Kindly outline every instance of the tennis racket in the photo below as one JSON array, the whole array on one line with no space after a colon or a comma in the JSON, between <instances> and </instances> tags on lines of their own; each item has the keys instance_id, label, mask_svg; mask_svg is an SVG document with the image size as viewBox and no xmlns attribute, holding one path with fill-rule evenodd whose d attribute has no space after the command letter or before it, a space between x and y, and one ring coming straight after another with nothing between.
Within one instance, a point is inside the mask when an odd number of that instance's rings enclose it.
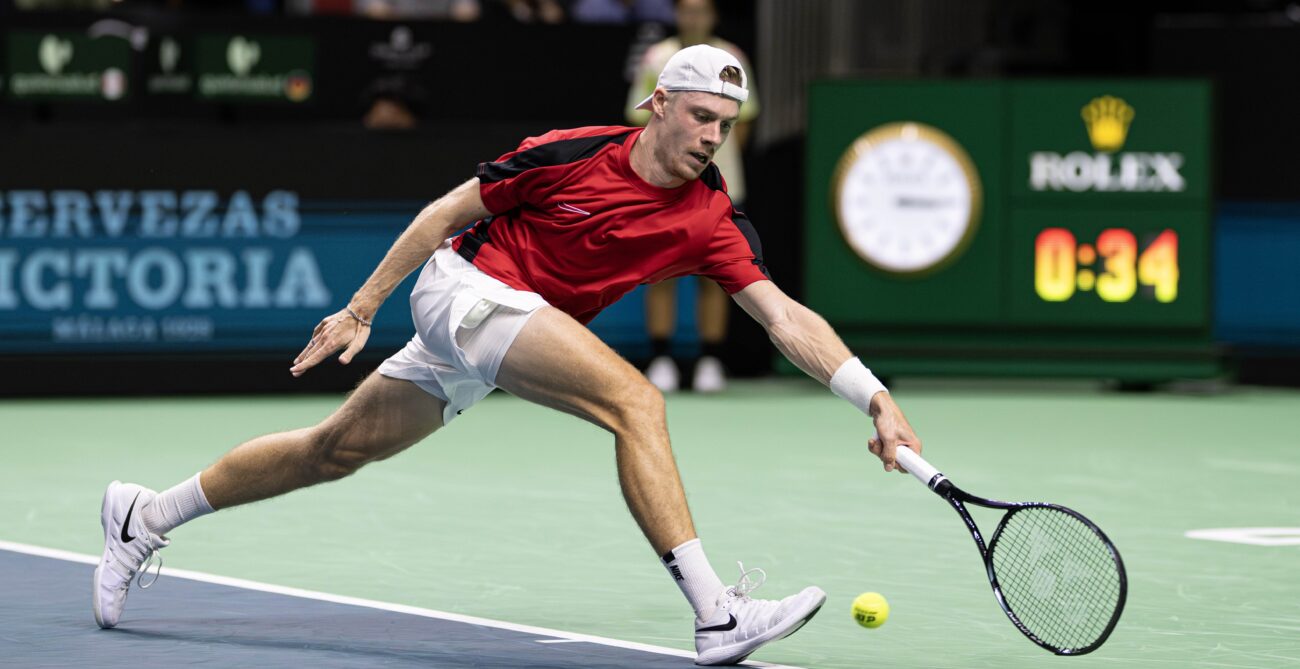
<instances>
[{"instance_id":1,"label":"tennis racket","mask_svg":"<svg viewBox=\"0 0 1300 669\"><path fill-rule=\"evenodd\" d=\"M1033 642L1058 655L1083 655L1100 647L1113 630L1125 605L1127 586L1126 573L1119 552L1102 530L1077 511L1054 504L1034 502L1011 503L982 498L963 491L914 451L901 445L896 452L896 462L955 508L969 530L979 550L997 602L1014 625ZM1005 511L987 546L965 504Z\"/></svg>"}]
</instances>

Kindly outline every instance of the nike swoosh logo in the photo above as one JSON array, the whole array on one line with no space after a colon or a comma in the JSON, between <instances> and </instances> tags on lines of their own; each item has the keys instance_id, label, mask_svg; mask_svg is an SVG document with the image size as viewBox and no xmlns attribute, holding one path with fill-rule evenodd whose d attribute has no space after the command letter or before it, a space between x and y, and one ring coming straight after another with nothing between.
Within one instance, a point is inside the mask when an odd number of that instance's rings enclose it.
<instances>
[{"instance_id":1,"label":"nike swoosh logo","mask_svg":"<svg viewBox=\"0 0 1300 669\"><path fill-rule=\"evenodd\" d=\"M588 212L572 205L566 203L562 203L558 205L559 210L560 209L568 212L580 214L586 216L591 216L590 212Z\"/></svg>"},{"instance_id":2,"label":"nike swoosh logo","mask_svg":"<svg viewBox=\"0 0 1300 669\"><path fill-rule=\"evenodd\" d=\"M705 628L698 628L695 632L726 631L734 630L737 626L737 621L733 614L729 614L729 621L725 624L723 624Z\"/></svg>"},{"instance_id":3,"label":"nike swoosh logo","mask_svg":"<svg viewBox=\"0 0 1300 669\"><path fill-rule=\"evenodd\" d=\"M134 509L135 505L140 493L137 494L132 503L121 529L120 537L123 542L128 542L133 541L135 537L131 536L128 532L129 525Z\"/></svg>"}]
</instances>

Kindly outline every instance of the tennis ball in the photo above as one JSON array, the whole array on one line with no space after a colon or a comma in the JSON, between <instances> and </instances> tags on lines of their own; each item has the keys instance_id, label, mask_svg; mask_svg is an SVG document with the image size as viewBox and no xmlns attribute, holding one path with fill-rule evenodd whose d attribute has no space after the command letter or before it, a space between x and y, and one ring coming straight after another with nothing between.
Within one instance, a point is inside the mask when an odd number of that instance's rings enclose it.
<instances>
[{"instance_id":1,"label":"tennis ball","mask_svg":"<svg viewBox=\"0 0 1300 669\"><path fill-rule=\"evenodd\" d=\"M854 599L852 606L852 613L855 620L864 627L874 629L884 624L888 618L889 612L889 604L883 596L875 592L865 592Z\"/></svg>"}]
</instances>

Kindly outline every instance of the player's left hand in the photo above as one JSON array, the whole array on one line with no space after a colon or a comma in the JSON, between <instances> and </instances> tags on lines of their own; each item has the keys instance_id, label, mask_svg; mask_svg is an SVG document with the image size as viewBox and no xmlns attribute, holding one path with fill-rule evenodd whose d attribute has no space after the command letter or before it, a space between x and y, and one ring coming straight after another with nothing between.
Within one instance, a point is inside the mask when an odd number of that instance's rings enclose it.
<instances>
[{"instance_id":1,"label":"player's left hand","mask_svg":"<svg viewBox=\"0 0 1300 669\"><path fill-rule=\"evenodd\" d=\"M888 392L878 392L872 399L872 414L877 434L869 440L869 451L882 460L886 472L892 471L905 472L895 461L896 448L907 446L920 455L922 448L922 444L900 409L893 401Z\"/></svg>"},{"instance_id":2,"label":"player's left hand","mask_svg":"<svg viewBox=\"0 0 1300 669\"><path fill-rule=\"evenodd\" d=\"M369 337L371 327L363 324L351 316L346 308L321 320L315 328L308 344L296 357L290 371L293 376L298 377L340 349L346 347L345 351L338 359L341 364L349 364L355 355L361 351Z\"/></svg>"}]
</instances>

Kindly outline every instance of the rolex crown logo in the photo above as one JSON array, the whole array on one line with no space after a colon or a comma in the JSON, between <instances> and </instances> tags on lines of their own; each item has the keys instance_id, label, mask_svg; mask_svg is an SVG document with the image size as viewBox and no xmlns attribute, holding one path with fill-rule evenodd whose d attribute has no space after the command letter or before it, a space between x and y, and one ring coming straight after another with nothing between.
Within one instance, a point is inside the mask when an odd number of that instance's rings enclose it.
<instances>
[{"instance_id":1,"label":"rolex crown logo","mask_svg":"<svg viewBox=\"0 0 1300 669\"><path fill-rule=\"evenodd\" d=\"M1108 95L1105 95L1092 100L1082 108L1081 115L1085 123L1091 143L1096 150L1102 152L1113 152L1119 150L1125 142L1129 126L1135 114L1135 110L1122 99Z\"/></svg>"}]
</instances>

